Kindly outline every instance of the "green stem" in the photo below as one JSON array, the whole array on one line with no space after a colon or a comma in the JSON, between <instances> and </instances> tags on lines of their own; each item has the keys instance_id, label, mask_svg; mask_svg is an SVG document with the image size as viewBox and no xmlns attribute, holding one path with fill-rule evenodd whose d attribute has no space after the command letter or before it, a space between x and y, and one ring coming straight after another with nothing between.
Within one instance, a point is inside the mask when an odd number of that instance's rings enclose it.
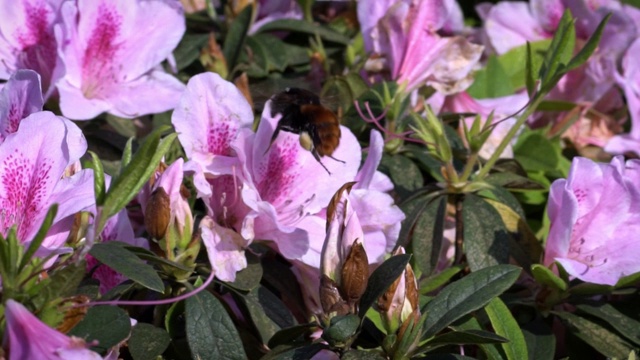
<instances>
[{"instance_id":1,"label":"green stem","mask_svg":"<svg viewBox=\"0 0 640 360\"><path fill-rule=\"evenodd\" d=\"M516 123L511 128L507 134L489 159L485 164L483 168L478 172L477 177L479 180L485 177L499 158L500 156L522 126L527 119L536 109L544 97L540 95L542 94L537 94L532 103L518 119Z\"/></svg>"},{"instance_id":2,"label":"green stem","mask_svg":"<svg viewBox=\"0 0 640 360\"><path fill-rule=\"evenodd\" d=\"M474 152L468 158L460 180L462 182L466 182L469 178L473 170L478 159L478 153Z\"/></svg>"}]
</instances>

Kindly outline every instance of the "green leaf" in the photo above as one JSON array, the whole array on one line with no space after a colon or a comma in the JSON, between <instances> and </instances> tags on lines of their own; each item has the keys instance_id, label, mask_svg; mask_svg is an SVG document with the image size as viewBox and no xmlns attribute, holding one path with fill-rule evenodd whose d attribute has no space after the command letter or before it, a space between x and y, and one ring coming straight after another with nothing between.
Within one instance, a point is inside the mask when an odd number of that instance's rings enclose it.
<instances>
[{"instance_id":1,"label":"green leaf","mask_svg":"<svg viewBox=\"0 0 640 360\"><path fill-rule=\"evenodd\" d=\"M488 60L486 67L482 70L476 72L474 82L466 91L474 98L478 99L491 98L495 98L513 94L516 90L512 87L510 78L504 69L502 65L495 55L491 55Z\"/></svg>"},{"instance_id":2,"label":"green leaf","mask_svg":"<svg viewBox=\"0 0 640 360\"><path fill-rule=\"evenodd\" d=\"M164 292L164 284L152 266L146 264L135 255L121 246L111 242L97 243L90 249L90 254L99 261L121 274L149 289L162 293Z\"/></svg>"},{"instance_id":3,"label":"green leaf","mask_svg":"<svg viewBox=\"0 0 640 360\"><path fill-rule=\"evenodd\" d=\"M640 344L640 322L626 315L609 304L596 303L598 304L581 304L577 305L577 309L582 312L598 318L608 323L609 324L622 335L636 344Z\"/></svg>"},{"instance_id":4,"label":"green leaf","mask_svg":"<svg viewBox=\"0 0 640 360\"><path fill-rule=\"evenodd\" d=\"M313 358L315 354L324 349L328 350L328 346L326 344L316 343L315 344L300 346L291 346L281 345L273 349L260 359L262 360L307 360Z\"/></svg>"},{"instance_id":5,"label":"green leaf","mask_svg":"<svg viewBox=\"0 0 640 360\"><path fill-rule=\"evenodd\" d=\"M604 355L609 357L625 358L634 347L623 339L609 330L597 324L577 315L566 312L552 312L561 318L567 325L572 333Z\"/></svg>"},{"instance_id":6,"label":"green leaf","mask_svg":"<svg viewBox=\"0 0 640 360\"><path fill-rule=\"evenodd\" d=\"M503 187L513 191L541 190L546 190L545 186L527 177L522 176L512 173L504 172L499 173L493 173L487 176L486 181L490 184Z\"/></svg>"},{"instance_id":7,"label":"green leaf","mask_svg":"<svg viewBox=\"0 0 640 360\"><path fill-rule=\"evenodd\" d=\"M307 324L303 324L290 327L282 329L277 332L269 339L268 343L268 347L272 349L280 345L292 344L297 342L315 329L318 328L318 324L312 323Z\"/></svg>"},{"instance_id":8,"label":"green leaf","mask_svg":"<svg viewBox=\"0 0 640 360\"><path fill-rule=\"evenodd\" d=\"M209 36L208 34L185 34L176 48L173 53L175 59L177 70L179 71L184 69L200 57L200 51L207 43Z\"/></svg>"},{"instance_id":9,"label":"green leaf","mask_svg":"<svg viewBox=\"0 0 640 360\"><path fill-rule=\"evenodd\" d=\"M435 269L439 260L442 244L444 232L444 226L446 211L446 196L441 196L428 202L421 197L417 201L425 202L423 206L418 207L404 220L399 242L403 244L410 244L413 255L414 253L413 262L415 266L415 270L424 275L430 275Z\"/></svg>"},{"instance_id":10,"label":"green leaf","mask_svg":"<svg viewBox=\"0 0 640 360\"><path fill-rule=\"evenodd\" d=\"M568 284L559 277L553 273L550 269L540 264L534 264L531 268L533 275L537 282L558 290L566 291Z\"/></svg>"},{"instance_id":11,"label":"green leaf","mask_svg":"<svg viewBox=\"0 0 640 360\"><path fill-rule=\"evenodd\" d=\"M76 264L72 263L51 273L49 280L38 292L36 297L31 300L37 305L38 309L43 306L48 302L53 300L56 301L74 295L75 291L80 284L86 272L86 263L82 261Z\"/></svg>"},{"instance_id":12,"label":"green leaf","mask_svg":"<svg viewBox=\"0 0 640 360\"><path fill-rule=\"evenodd\" d=\"M127 142L123 151L122 158L120 164L120 168L119 175L123 175L122 174L124 170L129 164L131 160L132 156L132 151L133 137L132 137L127 140Z\"/></svg>"},{"instance_id":13,"label":"green leaf","mask_svg":"<svg viewBox=\"0 0 640 360\"><path fill-rule=\"evenodd\" d=\"M94 190L96 201L96 206L101 206L103 203L105 195L105 183L104 170L100 159L97 154L91 151L88 151L92 158L92 166L94 178Z\"/></svg>"},{"instance_id":14,"label":"green leaf","mask_svg":"<svg viewBox=\"0 0 640 360\"><path fill-rule=\"evenodd\" d=\"M48 210L46 214L42 224L23 255L19 265L17 269L19 271L23 269L30 262L32 257L40 247L45 239L46 236L53 223L54 220L57 213L58 206L55 202ZM13 266L14 262L7 263Z\"/></svg>"},{"instance_id":15,"label":"green leaf","mask_svg":"<svg viewBox=\"0 0 640 360\"><path fill-rule=\"evenodd\" d=\"M374 303L402 273L405 269L410 257L408 254L403 254L394 256L388 259L372 272L367 284L367 287L363 295L360 300L359 316L363 318L368 310Z\"/></svg>"},{"instance_id":16,"label":"green leaf","mask_svg":"<svg viewBox=\"0 0 640 360\"><path fill-rule=\"evenodd\" d=\"M459 265L449 267L438 273L429 277L422 279L420 283L419 289L422 294L427 294L439 288L447 283L452 278L463 270L463 266Z\"/></svg>"},{"instance_id":17,"label":"green leaf","mask_svg":"<svg viewBox=\"0 0 640 360\"><path fill-rule=\"evenodd\" d=\"M465 196L463 204L464 242L463 244L468 263L472 271L499 264L505 264L509 262L509 234L504 224L495 208L479 197L471 194Z\"/></svg>"},{"instance_id":18,"label":"green leaf","mask_svg":"<svg viewBox=\"0 0 640 360\"><path fill-rule=\"evenodd\" d=\"M91 348L99 352L105 352L110 348L118 344L129 336L131 329L130 318L124 310L114 306L95 306L90 308L85 316L67 335L72 335L83 339L89 342L97 340L98 345Z\"/></svg>"},{"instance_id":19,"label":"green leaf","mask_svg":"<svg viewBox=\"0 0 640 360\"><path fill-rule=\"evenodd\" d=\"M192 353L192 357L198 359L234 359L243 360L247 358L242 343L235 326L222 303L210 293L206 290L186 299L185 309L186 323L186 331L190 349Z\"/></svg>"},{"instance_id":20,"label":"green leaf","mask_svg":"<svg viewBox=\"0 0 640 360\"><path fill-rule=\"evenodd\" d=\"M553 88L562 75L567 72L564 69L572 57L575 44L575 30L574 21L571 16L570 10L566 9L559 23L558 27L547 52L542 66L540 70L540 77L542 78L541 89L541 93L544 94Z\"/></svg>"},{"instance_id":21,"label":"green leaf","mask_svg":"<svg viewBox=\"0 0 640 360\"><path fill-rule=\"evenodd\" d=\"M640 272L636 272L638 273L631 274L623 277L618 280L614 287L616 288L620 288L637 285L636 284L640 281Z\"/></svg>"},{"instance_id":22,"label":"green leaf","mask_svg":"<svg viewBox=\"0 0 640 360\"><path fill-rule=\"evenodd\" d=\"M223 45L223 52L229 71L229 76L233 76L232 73L237 63L241 53L243 51L248 32L252 22L254 6L245 6L244 8L232 22L227 32Z\"/></svg>"},{"instance_id":23,"label":"green leaf","mask_svg":"<svg viewBox=\"0 0 640 360\"><path fill-rule=\"evenodd\" d=\"M344 354L340 359L343 360L384 360L388 358L384 357L374 350L372 351L357 350L351 349Z\"/></svg>"},{"instance_id":24,"label":"green leaf","mask_svg":"<svg viewBox=\"0 0 640 360\"><path fill-rule=\"evenodd\" d=\"M149 135L144 143L136 153L132 160L124 169L122 174L113 180L106 195L100 219L100 223L97 227L96 232L100 233L108 219L123 208L137 195L139 191L155 170L158 164L164 155L169 149L177 134L172 133L160 141L161 134L169 129L166 127L161 127Z\"/></svg>"},{"instance_id":25,"label":"green leaf","mask_svg":"<svg viewBox=\"0 0 640 360\"><path fill-rule=\"evenodd\" d=\"M331 318L329 326L325 328L322 334L322 338L328 342L330 346L340 346L349 342L355 335L358 331L361 321L360 317L354 314L349 314L347 315L335 316Z\"/></svg>"},{"instance_id":26,"label":"green leaf","mask_svg":"<svg viewBox=\"0 0 640 360\"><path fill-rule=\"evenodd\" d=\"M380 163L380 171L387 173L390 177L399 195L404 198L414 191L423 186L424 180L420 170L414 162L405 156L401 155L390 155L384 154Z\"/></svg>"},{"instance_id":27,"label":"green leaf","mask_svg":"<svg viewBox=\"0 0 640 360\"><path fill-rule=\"evenodd\" d=\"M525 72L525 83L528 95L531 99L535 91L536 81L536 75L535 77L536 71L534 70L533 59L533 53L531 47L531 43L527 41L526 44L526 49Z\"/></svg>"},{"instance_id":28,"label":"green leaf","mask_svg":"<svg viewBox=\"0 0 640 360\"><path fill-rule=\"evenodd\" d=\"M519 360L523 358L523 355L528 353L526 343L522 332L519 325L506 305L496 296L485 308L485 310L488 315L494 330L497 334L508 338L510 342L501 344L508 360Z\"/></svg>"},{"instance_id":29,"label":"green leaf","mask_svg":"<svg viewBox=\"0 0 640 360\"><path fill-rule=\"evenodd\" d=\"M227 283L227 285L241 291L251 291L259 286L263 276L263 270L262 266L260 262L260 258L254 254L250 252L246 252L247 267L240 271L236 273L236 277L235 281L231 283Z\"/></svg>"},{"instance_id":30,"label":"green leaf","mask_svg":"<svg viewBox=\"0 0 640 360\"><path fill-rule=\"evenodd\" d=\"M450 345L479 344L492 344L507 343L509 339L493 333L481 330L463 330L461 331L453 331L435 337L427 341L424 346L424 350L431 350L438 347Z\"/></svg>"},{"instance_id":31,"label":"green leaf","mask_svg":"<svg viewBox=\"0 0 640 360\"><path fill-rule=\"evenodd\" d=\"M292 314L283 302L274 294L270 290L263 286L258 286L246 295L241 297L239 301L243 303L246 307L254 324L257 329L261 339L265 344L275 334L280 330L295 325L295 321Z\"/></svg>"},{"instance_id":32,"label":"green leaf","mask_svg":"<svg viewBox=\"0 0 640 360\"><path fill-rule=\"evenodd\" d=\"M566 67L564 72L568 72L572 70L577 68L583 64L589 59L596 49L600 41L603 32L606 25L610 19L613 13L608 13L602 20L594 32L581 49L576 56L572 58Z\"/></svg>"},{"instance_id":33,"label":"green leaf","mask_svg":"<svg viewBox=\"0 0 640 360\"><path fill-rule=\"evenodd\" d=\"M347 45L351 39L339 33L334 31L329 28L320 26L316 24L301 20L293 19L282 19L269 22L260 27L257 32L260 33L275 31L286 31L306 33L313 36L318 35L324 40L340 44Z\"/></svg>"},{"instance_id":34,"label":"green leaf","mask_svg":"<svg viewBox=\"0 0 640 360\"><path fill-rule=\"evenodd\" d=\"M520 268L509 265L496 265L473 272L461 279L447 286L423 308L422 313L427 313L427 319L424 329L423 339L431 338L454 321L471 312L484 306L495 297L507 290L517 279L521 272Z\"/></svg>"},{"instance_id":35,"label":"green leaf","mask_svg":"<svg viewBox=\"0 0 640 360\"><path fill-rule=\"evenodd\" d=\"M552 142L545 137L541 131L524 131L519 137L514 149L514 158L528 171L547 171L559 168L561 154L559 146L559 142Z\"/></svg>"},{"instance_id":36,"label":"green leaf","mask_svg":"<svg viewBox=\"0 0 640 360\"><path fill-rule=\"evenodd\" d=\"M528 359L535 360L553 360L555 355L556 338L550 327L540 318L537 319L529 323L522 325L522 329L527 345L528 355Z\"/></svg>"},{"instance_id":37,"label":"green leaf","mask_svg":"<svg viewBox=\"0 0 640 360\"><path fill-rule=\"evenodd\" d=\"M171 341L169 334L165 330L146 323L139 323L132 328L130 339L128 341L128 345L129 351L134 360L154 360L164 352L169 345Z\"/></svg>"},{"instance_id":38,"label":"green leaf","mask_svg":"<svg viewBox=\"0 0 640 360\"><path fill-rule=\"evenodd\" d=\"M475 316L467 315L462 319L454 324L450 326L453 330L458 331L484 331L484 330ZM486 359L491 360L504 360L505 356L498 344L488 344L478 344L478 347L483 351L486 356Z\"/></svg>"}]
</instances>

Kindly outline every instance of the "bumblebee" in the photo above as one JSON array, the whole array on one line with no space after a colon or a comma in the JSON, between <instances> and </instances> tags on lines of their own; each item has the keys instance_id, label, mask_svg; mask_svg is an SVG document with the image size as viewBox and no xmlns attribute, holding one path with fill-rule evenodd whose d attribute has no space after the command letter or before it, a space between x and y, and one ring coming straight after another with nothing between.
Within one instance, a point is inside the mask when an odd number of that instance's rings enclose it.
<instances>
[{"instance_id":1,"label":"bumblebee","mask_svg":"<svg viewBox=\"0 0 640 360\"><path fill-rule=\"evenodd\" d=\"M271 117L279 113L283 114L271 139L269 146L274 142L281 130L299 135L299 141L301 146L312 153L315 158L329 174L331 174L327 168L322 162L320 158L326 156L344 164L344 162L331 156L339 144L341 135L340 123L336 115L332 111L321 104L319 97L310 91L298 88L287 88L282 92L275 95L271 98Z\"/></svg>"}]
</instances>

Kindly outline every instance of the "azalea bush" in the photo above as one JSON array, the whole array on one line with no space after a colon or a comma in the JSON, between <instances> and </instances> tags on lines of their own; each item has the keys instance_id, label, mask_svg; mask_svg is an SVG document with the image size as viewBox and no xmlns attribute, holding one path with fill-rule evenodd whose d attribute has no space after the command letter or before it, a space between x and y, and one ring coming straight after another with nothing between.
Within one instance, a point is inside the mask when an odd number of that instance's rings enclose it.
<instances>
[{"instance_id":1,"label":"azalea bush","mask_svg":"<svg viewBox=\"0 0 640 360\"><path fill-rule=\"evenodd\" d=\"M270 1L148 0L0 0L0 330L2 359L478 359L635 358L640 344L640 83L637 58L640 54L640 4L630 1L551 0L472 2L450 0Z\"/></svg>"}]
</instances>

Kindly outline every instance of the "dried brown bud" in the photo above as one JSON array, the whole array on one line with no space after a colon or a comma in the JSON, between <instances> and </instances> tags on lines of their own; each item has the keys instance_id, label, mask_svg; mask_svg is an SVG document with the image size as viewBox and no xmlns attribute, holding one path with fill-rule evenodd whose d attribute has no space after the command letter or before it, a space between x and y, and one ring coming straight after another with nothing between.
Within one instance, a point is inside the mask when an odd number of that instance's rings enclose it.
<instances>
[{"instance_id":1,"label":"dried brown bud","mask_svg":"<svg viewBox=\"0 0 640 360\"><path fill-rule=\"evenodd\" d=\"M419 296L416 279L414 273L410 264L407 264L405 271L405 288L406 286L405 296L411 305L411 309L415 311L419 309Z\"/></svg>"},{"instance_id":2,"label":"dried brown bud","mask_svg":"<svg viewBox=\"0 0 640 360\"><path fill-rule=\"evenodd\" d=\"M73 307L66 309L61 309L64 313L64 317L62 322L58 325L57 330L63 333L66 333L78 324L85 316L88 310L88 303L90 302L90 298L84 295L79 295L66 299L62 304L63 306L74 305L78 305L87 304L87 306Z\"/></svg>"},{"instance_id":3,"label":"dried brown bud","mask_svg":"<svg viewBox=\"0 0 640 360\"><path fill-rule=\"evenodd\" d=\"M147 230L152 237L156 239L163 239L167 231L171 216L170 199L165 190L161 187L160 187L152 193L146 207L144 222Z\"/></svg>"},{"instance_id":4,"label":"dried brown bud","mask_svg":"<svg viewBox=\"0 0 640 360\"><path fill-rule=\"evenodd\" d=\"M161 161L156 168L155 172L154 173L151 177L148 182L150 188L153 188L157 179L157 177L164 173L164 171L168 168L167 164Z\"/></svg>"},{"instance_id":5,"label":"dried brown bud","mask_svg":"<svg viewBox=\"0 0 640 360\"><path fill-rule=\"evenodd\" d=\"M389 287L385 293L378 299L377 306L379 311L383 312L387 312L390 308L395 294L400 282L400 277L398 277Z\"/></svg>"},{"instance_id":6,"label":"dried brown bud","mask_svg":"<svg viewBox=\"0 0 640 360\"><path fill-rule=\"evenodd\" d=\"M320 300L324 313L327 314L333 311L336 311L337 308L342 307L342 304L346 305L346 303L342 297L335 281L325 275L321 275L320 287L319 291L320 293Z\"/></svg>"},{"instance_id":7,"label":"dried brown bud","mask_svg":"<svg viewBox=\"0 0 640 360\"><path fill-rule=\"evenodd\" d=\"M334 195L330 201L326 211L327 213L327 223L326 228L328 232L329 226L334 217L334 214L338 205L340 202L343 191L347 191L348 194L355 183L357 182L348 182L343 185Z\"/></svg>"},{"instance_id":8,"label":"dried brown bud","mask_svg":"<svg viewBox=\"0 0 640 360\"><path fill-rule=\"evenodd\" d=\"M351 304L357 303L364 292L366 288L369 275L369 266L367 254L361 242L356 239L353 244L342 268L342 288L348 302Z\"/></svg>"}]
</instances>

